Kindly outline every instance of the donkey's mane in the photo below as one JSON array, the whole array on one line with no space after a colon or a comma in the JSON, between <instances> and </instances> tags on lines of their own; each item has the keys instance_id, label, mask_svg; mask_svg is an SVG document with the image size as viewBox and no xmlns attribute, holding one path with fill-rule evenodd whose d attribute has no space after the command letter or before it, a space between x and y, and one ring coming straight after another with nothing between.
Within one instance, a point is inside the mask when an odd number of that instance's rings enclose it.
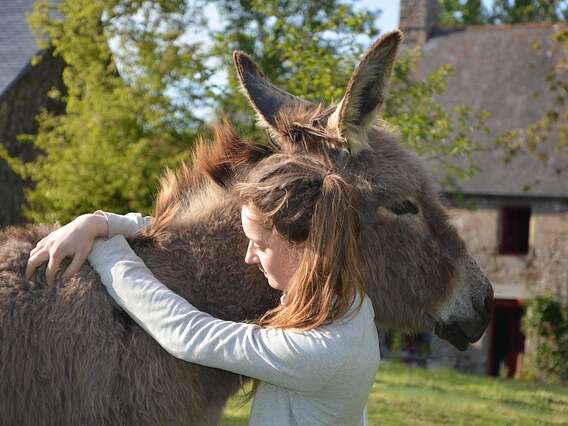
<instances>
[{"instance_id":1,"label":"donkey's mane","mask_svg":"<svg viewBox=\"0 0 568 426\"><path fill-rule=\"evenodd\" d=\"M199 196L207 196L204 192L212 192L212 183L221 189L228 190L235 176L248 166L273 153L273 148L244 140L238 135L228 121L224 120L213 127L214 135L212 144L200 138L189 159L181 163L175 171L167 169L160 181L160 189L156 200L152 224L144 231L143 236L156 236L163 233L180 213L189 209L194 199Z\"/></svg>"},{"instance_id":2,"label":"donkey's mane","mask_svg":"<svg viewBox=\"0 0 568 426\"><path fill-rule=\"evenodd\" d=\"M347 150L347 141L343 138L336 136L335 132L330 131L327 126L328 119L335 109L336 105L326 106L321 104L313 105L298 104L283 108L276 117L274 130L279 136L279 144L283 150L291 152L304 152L327 156L332 152Z\"/></svg>"},{"instance_id":3,"label":"donkey's mane","mask_svg":"<svg viewBox=\"0 0 568 426\"><path fill-rule=\"evenodd\" d=\"M160 181L160 190L156 201L152 225L145 230L144 236L155 236L163 233L182 212L189 211L193 200L200 196L206 197L213 196L211 182L223 190L229 190L235 177L262 159L276 152L304 152L328 158L331 153L347 150L345 140L336 136L327 127L327 120L336 107L311 104L303 104L286 107L276 117L274 130L278 135L278 140L268 144L256 143L242 139L227 120L223 120L214 127L213 143L200 139L188 160L181 163L175 171L167 169Z\"/></svg>"}]
</instances>

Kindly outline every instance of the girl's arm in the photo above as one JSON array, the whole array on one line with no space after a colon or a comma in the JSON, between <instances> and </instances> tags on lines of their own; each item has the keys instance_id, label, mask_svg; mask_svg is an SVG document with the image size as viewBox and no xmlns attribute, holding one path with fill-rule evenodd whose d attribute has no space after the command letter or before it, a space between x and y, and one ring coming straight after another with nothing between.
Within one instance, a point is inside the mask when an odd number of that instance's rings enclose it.
<instances>
[{"instance_id":1,"label":"girl's arm","mask_svg":"<svg viewBox=\"0 0 568 426\"><path fill-rule=\"evenodd\" d=\"M323 327L303 333L274 329L264 329L254 325L221 320L199 310L159 282L141 260L135 254L122 236L117 236L101 244L97 244L89 256L90 263L96 269L108 291L118 304L169 353L183 360L248 376L279 386L299 391L314 392L321 388L344 361L345 348L351 346L344 341L339 345L337 329Z\"/></svg>"}]
</instances>

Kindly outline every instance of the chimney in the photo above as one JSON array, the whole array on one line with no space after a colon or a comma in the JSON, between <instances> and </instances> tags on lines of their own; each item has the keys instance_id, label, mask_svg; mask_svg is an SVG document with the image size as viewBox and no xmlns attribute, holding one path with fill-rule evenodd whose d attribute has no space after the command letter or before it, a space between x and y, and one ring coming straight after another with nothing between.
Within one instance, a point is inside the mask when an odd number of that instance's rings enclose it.
<instances>
[{"instance_id":1,"label":"chimney","mask_svg":"<svg viewBox=\"0 0 568 426\"><path fill-rule=\"evenodd\" d=\"M432 30L437 24L437 17L438 9L437 0L400 0L400 12L399 27L404 33L407 44L424 44L428 39Z\"/></svg>"}]
</instances>

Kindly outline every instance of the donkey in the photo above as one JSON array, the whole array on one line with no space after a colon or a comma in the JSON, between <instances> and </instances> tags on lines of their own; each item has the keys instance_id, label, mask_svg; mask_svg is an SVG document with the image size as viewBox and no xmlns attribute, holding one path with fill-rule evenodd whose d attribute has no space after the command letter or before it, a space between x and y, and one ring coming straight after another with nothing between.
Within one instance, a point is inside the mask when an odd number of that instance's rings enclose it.
<instances>
[{"instance_id":1,"label":"donkey","mask_svg":"<svg viewBox=\"0 0 568 426\"><path fill-rule=\"evenodd\" d=\"M253 320L278 303L279 293L268 286L259 270L243 262L247 242L240 228L239 206L231 193L235 179L262 159L279 151L324 157L339 172L353 180L362 194L361 206L363 274L368 294L374 306L377 326L412 331L433 331L462 350L481 336L488 324L493 301L491 285L469 254L437 198L434 186L415 156L403 149L385 127L375 121L402 36L398 30L383 36L372 46L353 73L343 99L335 106L323 107L288 94L270 83L246 54L235 52L234 60L241 85L254 108L260 123L270 132L273 142L266 146L241 139L226 122L216 128L214 144L200 143L191 158L191 167L184 165L163 177L152 224L130 240L131 246L163 283L201 309L223 319L235 321ZM27 283L23 273L31 249L53 226L10 228L0 233L0 416L2 425L153 425L166 424L217 425L227 399L237 391L243 379L237 375L184 362L169 355L140 328L110 299L92 268L86 264L78 275L65 279L58 275L55 285L46 284L43 265Z\"/></svg>"}]
</instances>

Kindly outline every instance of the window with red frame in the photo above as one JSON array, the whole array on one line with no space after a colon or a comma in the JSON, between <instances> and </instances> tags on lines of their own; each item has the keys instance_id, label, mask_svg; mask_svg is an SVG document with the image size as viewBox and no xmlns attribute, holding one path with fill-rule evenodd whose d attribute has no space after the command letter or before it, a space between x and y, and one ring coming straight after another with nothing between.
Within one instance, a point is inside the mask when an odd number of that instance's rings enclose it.
<instances>
[{"instance_id":1,"label":"window with red frame","mask_svg":"<svg viewBox=\"0 0 568 426\"><path fill-rule=\"evenodd\" d=\"M514 254L518 255L527 254L529 246L529 230L531 211L531 207L502 207L500 214L500 233L499 254Z\"/></svg>"}]
</instances>

